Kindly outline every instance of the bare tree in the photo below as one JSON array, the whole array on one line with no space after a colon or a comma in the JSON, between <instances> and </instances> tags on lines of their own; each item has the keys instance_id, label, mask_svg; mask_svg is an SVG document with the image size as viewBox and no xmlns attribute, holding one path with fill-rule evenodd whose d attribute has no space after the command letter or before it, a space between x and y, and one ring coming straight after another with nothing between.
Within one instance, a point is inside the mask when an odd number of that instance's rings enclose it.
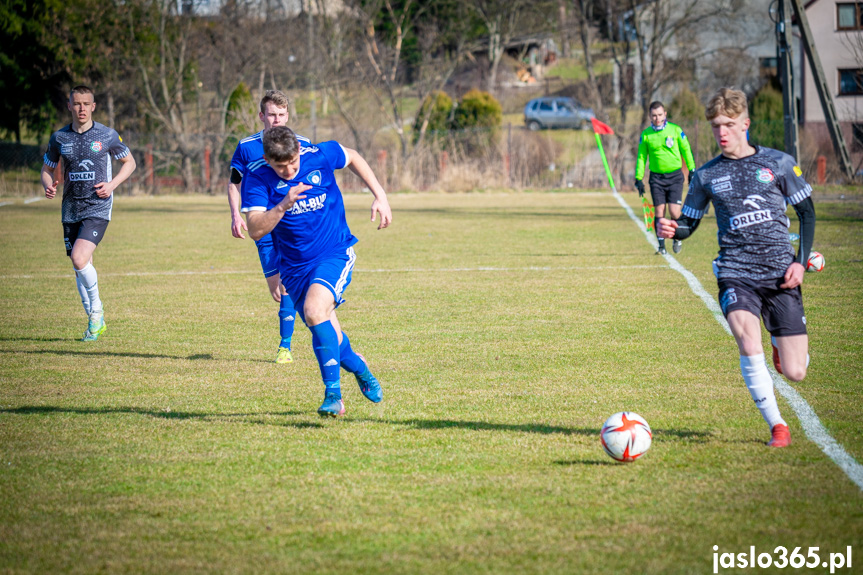
<instances>
[{"instance_id":1,"label":"bare tree","mask_svg":"<svg viewBox=\"0 0 863 575\"><path fill-rule=\"evenodd\" d=\"M618 82L623 92L617 102L620 115L620 129L616 131L618 140L617 165L624 170L619 154L635 155L639 130L649 122L649 103L661 92L678 81L693 81L696 63L718 53L727 46L736 43L739 47L739 37L734 35L731 20L725 16L731 12L733 0L656 0L644 3L637 0L604 0L606 33L611 42L610 52L619 76ZM627 120L632 102L632 92L637 97L639 113L639 127L626 133ZM726 38L726 42L709 45L700 40L707 32Z\"/></svg>"},{"instance_id":2,"label":"bare tree","mask_svg":"<svg viewBox=\"0 0 863 575\"><path fill-rule=\"evenodd\" d=\"M699 37L702 33L715 27L724 28L728 23L727 15L732 11L731 0L659 0L646 4L638 4L636 0L628 0L631 17L628 21L634 38L636 60L640 71L636 85L642 111L641 124L646 126L648 119L648 107L661 87L692 71L696 62L717 50L718 46L704 46Z\"/></svg>"},{"instance_id":3,"label":"bare tree","mask_svg":"<svg viewBox=\"0 0 863 575\"><path fill-rule=\"evenodd\" d=\"M592 53L594 43L592 38L591 25L594 20L595 0L573 0L573 3L578 24L578 28L579 36L584 54L585 64L588 75L588 86L591 97L591 103L595 109L597 115L607 120L607 117L599 90Z\"/></svg>"},{"instance_id":4,"label":"bare tree","mask_svg":"<svg viewBox=\"0 0 863 575\"><path fill-rule=\"evenodd\" d=\"M180 155L180 172L186 189L194 189L195 181L192 160L202 152L201 138L196 137L193 121L187 109L187 98L198 88L190 86L191 74L191 61L188 49L192 18L179 16L176 0L143 0L138 21L130 19L129 28L133 37L138 38L152 34L157 40L155 52L149 49L150 45L139 41L135 56L144 97L141 104L146 115L168 132Z\"/></svg>"},{"instance_id":5,"label":"bare tree","mask_svg":"<svg viewBox=\"0 0 863 575\"><path fill-rule=\"evenodd\" d=\"M485 26L488 39L487 51L489 62L489 72L487 78L487 90L492 94L496 93L499 65L507 46L518 31L523 30L523 19L529 6L528 0L468 0L468 4Z\"/></svg>"},{"instance_id":6,"label":"bare tree","mask_svg":"<svg viewBox=\"0 0 863 575\"><path fill-rule=\"evenodd\" d=\"M429 15L418 28L417 33L421 59L417 67L414 90L419 101L423 103L429 95L442 90L464 59L476 46L476 42L471 40L469 8L463 3L457 1L454 5L441 3L432 6ZM429 116L432 111L430 107L421 107L418 113L425 114L414 123L420 127L416 138L422 140L428 128Z\"/></svg>"}]
</instances>

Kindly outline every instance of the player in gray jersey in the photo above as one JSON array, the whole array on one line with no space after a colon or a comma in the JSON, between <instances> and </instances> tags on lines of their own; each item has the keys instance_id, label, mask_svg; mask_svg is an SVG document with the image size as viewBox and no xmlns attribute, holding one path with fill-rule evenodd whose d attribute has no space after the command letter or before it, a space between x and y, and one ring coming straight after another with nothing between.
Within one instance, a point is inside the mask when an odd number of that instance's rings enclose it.
<instances>
[{"instance_id":1,"label":"player in gray jersey","mask_svg":"<svg viewBox=\"0 0 863 575\"><path fill-rule=\"evenodd\" d=\"M96 107L93 91L85 86L77 86L71 90L67 106L72 114L72 123L51 135L40 178L48 200L55 197L59 183L54 177L55 170L62 157L64 176L62 207L62 220L66 253L71 258L83 307L88 316L88 326L82 341L95 341L106 329L103 308L99 295L97 274L92 262L93 254L110 221L113 202L113 191L133 173L137 165L128 148L114 130L92 120L92 114ZM112 176L111 157L121 162L122 167L116 176Z\"/></svg>"},{"instance_id":2,"label":"player in gray jersey","mask_svg":"<svg viewBox=\"0 0 863 575\"><path fill-rule=\"evenodd\" d=\"M794 382L805 378L808 365L808 338L800 288L814 237L815 215L810 188L792 157L780 151L751 145L746 137L750 123L745 93L724 87L714 95L707 106L706 115L722 153L695 172L680 218L676 221L660 218L656 234L666 238L685 239L697 228L710 202L714 204L718 228L719 255L714 262L714 272L718 280L720 304L739 348L741 371L752 397L771 429L772 438L768 445L781 448L790 444L790 432L778 409L771 376L767 368L762 343L761 318L772 337L774 363L778 371ZM793 206L800 223L800 247L796 255L790 244L789 233L790 220L785 214L787 205Z\"/></svg>"}]
</instances>

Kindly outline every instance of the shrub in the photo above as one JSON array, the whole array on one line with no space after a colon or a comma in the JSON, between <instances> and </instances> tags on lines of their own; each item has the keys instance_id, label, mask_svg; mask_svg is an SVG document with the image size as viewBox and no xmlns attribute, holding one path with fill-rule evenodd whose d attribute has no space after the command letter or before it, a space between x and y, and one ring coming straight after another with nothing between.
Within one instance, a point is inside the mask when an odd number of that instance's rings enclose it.
<instances>
[{"instance_id":1,"label":"shrub","mask_svg":"<svg viewBox=\"0 0 863 575\"><path fill-rule=\"evenodd\" d=\"M502 108L499 102L489 93L474 89L463 95L453 114L452 129L463 133L463 141L466 152L470 154L476 151L488 149L495 141L502 122Z\"/></svg>"},{"instance_id":2,"label":"shrub","mask_svg":"<svg viewBox=\"0 0 863 575\"><path fill-rule=\"evenodd\" d=\"M753 143L781 150L784 150L784 114L782 94L776 87L768 83L756 93L749 104L751 121L750 130L750 139Z\"/></svg>"},{"instance_id":3,"label":"shrub","mask_svg":"<svg viewBox=\"0 0 863 575\"><path fill-rule=\"evenodd\" d=\"M445 92L437 91L426 96L417 114L414 126L414 144L418 141L420 137L423 122L427 120L428 122L425 135L427 139L437 140L445 137L448 126L449 118L453 108L453 101Z\"/></svg>"},{"instance_id":4,"label":"shrub","mask_svg":"<svg viewBox=\"0 0 863 575\"><path fill-rule=\"evenodd\" d=\"M246 83L240 82L230 95L227 110L227 130L230 135L226 142L224 153L230 157L239 140L247 135L256 131L258 118L257 114L258 110Z\"/></svg>"},{"instance_id":5,"label":"shrub","mask_svg":"<svg viewBox=\"0 0 863 575\"><path fill-rule=\"evenodd\" d=\"M677 124L698 122L704 119L704 106L697 95L685 86L672 100L669 106L668 114L671 121Z\"/></svg>"}]
</instances>

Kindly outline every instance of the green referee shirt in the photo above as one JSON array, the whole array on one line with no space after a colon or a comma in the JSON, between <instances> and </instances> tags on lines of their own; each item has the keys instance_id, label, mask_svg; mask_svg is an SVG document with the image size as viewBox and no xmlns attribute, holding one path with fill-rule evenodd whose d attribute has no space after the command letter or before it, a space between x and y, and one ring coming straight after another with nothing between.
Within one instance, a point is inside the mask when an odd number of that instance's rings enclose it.
<instances>
[{"instance_id":1,"label":"green referee shirt","mask_svg":"<svg viewBox=\"0 0 863 575\"><path fill-rule=\"evenodd\" d=\"M638 150L635 176L635 180L643 180L646 160L649 158L650 171L658 173L670 173L682 169L682 158L685 158L686 164L690 171L694 171L695 167L692 152L687 137L679 126L668 121L661 128L649 127L642 132Z\"/></svg>"}]
</instances>

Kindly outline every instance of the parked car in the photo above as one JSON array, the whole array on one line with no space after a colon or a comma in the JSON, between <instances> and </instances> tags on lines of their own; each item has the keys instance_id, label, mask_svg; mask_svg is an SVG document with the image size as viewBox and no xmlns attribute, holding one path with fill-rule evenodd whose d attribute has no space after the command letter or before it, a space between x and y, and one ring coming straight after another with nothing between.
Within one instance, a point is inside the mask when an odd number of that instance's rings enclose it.
<instances>
[{"instance_id":1,"label":"parked car","mask_svg":"<svg viewBox=\"0 0 863 575\"><path fill-rule=\"evenodd\" d=\"M543 97L532 100L526 104L524 111L525 124L532 131L557 128L586 129L590 127L590 120L595 117L592 109L583 107L574 99L567 97Z\"/></svg>"}]
</instances>

